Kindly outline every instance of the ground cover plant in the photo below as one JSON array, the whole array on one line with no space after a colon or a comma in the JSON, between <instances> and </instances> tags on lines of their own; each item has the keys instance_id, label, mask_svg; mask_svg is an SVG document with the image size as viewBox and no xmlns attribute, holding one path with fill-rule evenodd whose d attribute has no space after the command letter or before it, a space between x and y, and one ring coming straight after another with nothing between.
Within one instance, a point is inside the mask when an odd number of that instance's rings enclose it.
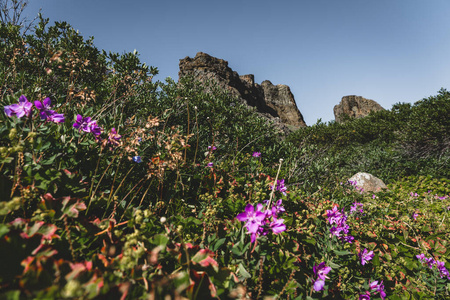
<instances>
[{"instance_id":1,"label":"ground cover plant","mask_svg":"<svg viewBox=\"0 0 450 300\"><path fill-rule=\"evenodd\" d=\"M137 52L120 54L101 51L64 21L48 26L48 20L41 18L33 33L22 35L18 26L0 23L0 152L0 295L6 299L390 299L445 299L450 297L450 184L448 163L450 94L444 90L413 105L398 104L390 110L340 124L318 124L284 136L250 110L218 88L206 93L203 86L187 78L178 83L153 81L158 69L141 64ZM388 182L388 190L376 193L363 192L346 179L358 171L368 171Z\"/></svg>"}]
</instances>

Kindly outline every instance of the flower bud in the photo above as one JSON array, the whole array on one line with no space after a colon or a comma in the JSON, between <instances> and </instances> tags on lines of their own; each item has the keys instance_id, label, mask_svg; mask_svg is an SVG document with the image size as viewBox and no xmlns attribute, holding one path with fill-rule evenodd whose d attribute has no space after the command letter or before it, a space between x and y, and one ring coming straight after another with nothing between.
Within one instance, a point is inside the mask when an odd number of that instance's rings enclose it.
<instances>
[{"instance_id":1,"label":"flower bud","mask_svg":"<svg viewBox=\"0 0 450 300\"><path fill-rule=\"evenodd\" d=\"M17 130L16 128L12 128L9 133L9 136L8 136L10 140L12 140L16 138L17 136Z\"/></svg>"}]
</instances>

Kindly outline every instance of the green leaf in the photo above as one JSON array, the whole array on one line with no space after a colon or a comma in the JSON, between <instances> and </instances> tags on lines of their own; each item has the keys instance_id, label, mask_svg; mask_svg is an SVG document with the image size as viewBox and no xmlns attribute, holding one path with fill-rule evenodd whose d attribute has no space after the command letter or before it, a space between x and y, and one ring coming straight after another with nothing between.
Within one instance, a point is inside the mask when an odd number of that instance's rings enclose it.
<instances>
[{"instance_id":1,"label":"green leaf","mask_svg":"<svg viewBox=\"0 0 450 300\"><path fill-rule=\"evenodd\" d=\"M219 239L214 245L211 250L215 252L218 249L225 243L226 239L227 238L221 238L223 239Z\"/></svg>"},{"instance_id":2,"label":"green leaf","mask_svg":"<svg viewBox=\"0 0 450 300\"><path fill-rule=\"evenodd\" d=\"M0 238L1 238L10 231L7 225L3 224L0 224Z\"/></svg>"},{"instance_id":3,"label":"green leaf","mask_svg":"<svg viewBox=\"0 0 450 300\"><path fill-rule=\"evenodd\" d=\"M328 262L328 266L329 266L333 269L337 269L341 267L341 266L337 264L332 262Z\"/></svg>"},{"instance_id":4,"label":"green leaf","mask_svg":"<svg viewBox=\"0 0 450 300\"><path fill-rule=\"evenodd\" d=\"M162 246L164 250L166 246L169 240L170 239L166 236L162 234L158 234L153 237L153 244L160 246Z\"/></svg>"},{"instance_id":5,"label":"green leaf","mask_svg":"<svg viewBox=\"0 0 450 300\"><path fill-rule=\"evenodd\" d=\"M20 298L20 291L16 290L14 291L9 291L4 294L3 295L4 298L2 299L9 300L19 300Z\"/></svg>"},{"instance_id":6,"label":"green leaf","mask_svg":"<svg viewBox=\"0 0 450 300\"><path fill-rule=\"evenodd\" d=\"M250 278L251 276L242 264L241 262L238 267L240 277L243 278Z\"/></svg>"},{"instance_id":7,"label":"green leaf","mask_svg":"<svg viewBox=\"0 0 450 300\"><path fill-rule=\"evenodd\" d=\"M335 254L339 256L340 256L348 255L353 254L347 250L334 250Z\"/></svg>"}]
</instances>

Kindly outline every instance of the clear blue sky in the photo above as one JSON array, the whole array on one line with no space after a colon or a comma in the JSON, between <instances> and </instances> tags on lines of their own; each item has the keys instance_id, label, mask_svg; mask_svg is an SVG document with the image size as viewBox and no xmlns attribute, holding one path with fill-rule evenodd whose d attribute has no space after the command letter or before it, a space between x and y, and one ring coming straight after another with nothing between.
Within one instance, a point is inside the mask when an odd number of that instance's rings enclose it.
<instances>
[{"instance_id":1,"label":"clear blue sky","mask_svg":"<svg viewBox=\"0 0 450 300\"><path fill-rule=\"evenodd\" d=\"M241 75L254 73L257 84L267 79L274 84L289 84L307 124L312 125L320 118L324 121L334 120L333 107L346 95L359 95L376 101L389 110L397 102L413 102L435 94L442 87L450 89L450 0L288 0L282 1L250 0L200 0L145 1L93 0L31 0L26 12L31 18L41 7L44 16L52 21L67 21L85 37L94 36L94 42L98 48L121 53L136 49L140 54L141 61L158 68L161 73L155 79L162 80L168 77L178 80L178 60L187 56L193 57L199 51L227 60L230 67Z\"/></svg>"}]
</instances>

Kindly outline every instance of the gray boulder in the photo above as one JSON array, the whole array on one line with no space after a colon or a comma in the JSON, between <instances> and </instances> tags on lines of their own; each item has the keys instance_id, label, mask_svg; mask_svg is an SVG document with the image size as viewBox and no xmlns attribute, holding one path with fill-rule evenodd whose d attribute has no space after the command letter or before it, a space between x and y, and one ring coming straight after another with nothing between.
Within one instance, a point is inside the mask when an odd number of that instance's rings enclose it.
<instances>
[{"instance_id":1,"label":"gray boulder","mask_svg":"<svg viewBox=\"0 0 450 300\"><path fill-rule=\"evenodd\" d=\"M387 189L387 187L382 180L368 173L363 172L359 172L351 177L349 180L349 182L357 183L355 185L364 192L379 192L383 190L383 189Z\"/></svg>"}]
</instances>

